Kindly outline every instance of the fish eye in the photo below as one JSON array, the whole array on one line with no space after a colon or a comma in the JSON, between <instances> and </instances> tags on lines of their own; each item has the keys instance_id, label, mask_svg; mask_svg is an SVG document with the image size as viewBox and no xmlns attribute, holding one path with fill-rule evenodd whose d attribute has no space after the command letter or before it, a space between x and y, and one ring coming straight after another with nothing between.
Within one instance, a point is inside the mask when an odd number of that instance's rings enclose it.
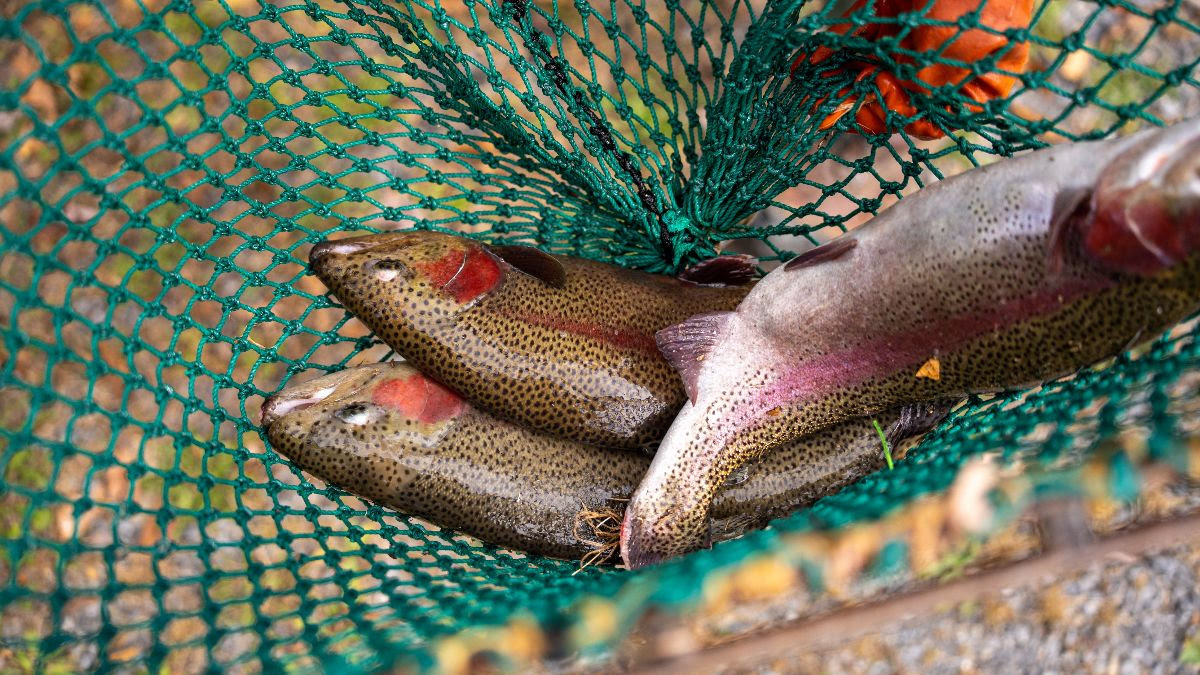
<instances>
[{"instance_id":1,"label":"fish eye","mask_svg":"<svg viewBox=\"0 0 1200 675\"><path fill-rule=\"evenodd\" d=\"M408 268L402 261L391 259L378 259L367 264L367 270L383 281L392 281L395 277L408 273Z\"/></svg>"},{"instance_id":2,"label":"fish eye","mask_svg":"<svg viewBox=\"0 0 1200 675\"><path fill-rule=\"evenodd\" d=\"M371 419L371 407L363 403L352 403L337 410L334 414L335 418L345 424L358 426L368 423Z\"/></svg>"}]
</instances>

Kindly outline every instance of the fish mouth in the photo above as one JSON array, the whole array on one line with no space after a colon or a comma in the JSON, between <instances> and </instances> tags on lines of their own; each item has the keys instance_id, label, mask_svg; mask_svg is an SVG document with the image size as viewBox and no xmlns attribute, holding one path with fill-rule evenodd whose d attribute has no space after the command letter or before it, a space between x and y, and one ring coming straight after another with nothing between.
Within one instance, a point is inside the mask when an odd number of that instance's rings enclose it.
<instances>
[{"instance_id":1,"label":"fish mouth","mask_svg":"<svg viewBox=\"0 0 1200 675\"><path fill-rule=\"evenodd\" d=\"M411 268L434 267L441 271L446 270L436 265L440 259L459 255L464 262L473 250L482 250L482 245L462 238L434 231L403 230L319 242L309 251L309 270L336 293L345 282L353 285L356 274L375 272L382 281L391 281L399 275L411 276ZM454 258L454 268L458 268L459 258Z\"/></svg>"},{"instance_id":2,"label":"fish mouth","mask_svg":"<svg viewBox=\"0 0 1200 675\"><path fill-rule=\"evenodd\" d=\"M438 233L426 231L405 230L371 234L332 240L326 240L314 245L309 254L309 260L311 264L334 257L343 257L360 254L370 250L387 247L393 247L402 248L427 238Z\"/></svg>"},{"instance_id":3,"label":"fish mouth","mask_svg":"<svg viewBox=\"0 0 1200 675\"><path fill-rule=\"evenodd\" d=\"M337 267L336 262L386 244L391 240L391 235L370 235L334 240L323 241L313 246L309 253L309 269L328 286L333 274Z\"/></svg>"},{"instance_id":4,"label":"fish mouth","mask_svg":"<svg viewBox=\"0 0 1200 675\"><path fill-rule=\"evenodd\" d=\"M336 395L340 397L349 392L357 391L399 362L392 362L361 366L326 375L298 384L289 386L264 400L261 409L261 427L267 428L287 415L309 408Z\"/></svg>"},{"instance_id":5,"label":"fish mouth","mask_svg":"<svg viewBox=\"0 0 1200 675\"><path fill-rule=\"evenodd\" d=\"M328 256L343 256L355 254L369 249L383 242L371 241L374 236L364 236L345 239L323 241L315 245L309 253L309 262L314 263Z\"/></svg>"},{"instance_id":6,"label":"fish mouth","mask_svg":"<svg viewBox=\"0 0 1200 675\"><path fill-rule=\"evenodd\" d=\"M332 390L315 392L313 396L305 397L300 397L292 395L280 394L273 395L264 400L261 411L261 426L268 427L282 417L290 412L304 409L325 399Z\"/></svg>"},{"instance_id":7,"label":"fish mouth","mask_svg":"<svg viewBox=\"0 0 1200 675\"><path fill-rule=\"evenodd\" d=\"M631 513L627 511L622 521L619 538L619 549L621 558L628 569L639 569L660 562L661 558L651 554L639 543L645 539L641 528L637 526Z\"/></svg>"},{"instance_id":8,"label":"fish mouth","mask_svg":"<svg viewBox=\"0 0 1200 675\"><path fill-rule=\"evenodd\" d=\"M656 546L654 540L655 527L646 528L644 520L634 515L631 510L627 510L621 526L619 541L621 558L628 569L633 570L661 563L688 551L671 551L660 545ZM669 517L659 518L659 523L669 519Z\"/></svg>"},{"instance_id":9,"label":"fish mouth","mask_svg":"<svg viewBox=\"0 0 1200 675\"><path fill-rule=\"evenodd\" d=\"M464 249L480 244L464 238L435 231L419 230L404 230L364 235L346 238L322 241L313 246L309 253L309 263L314 264L331 258L352 256L379 249L391 251L406 249L419 244L436 244L444 246L448 245Z\"/></svg>"}]
</instances>

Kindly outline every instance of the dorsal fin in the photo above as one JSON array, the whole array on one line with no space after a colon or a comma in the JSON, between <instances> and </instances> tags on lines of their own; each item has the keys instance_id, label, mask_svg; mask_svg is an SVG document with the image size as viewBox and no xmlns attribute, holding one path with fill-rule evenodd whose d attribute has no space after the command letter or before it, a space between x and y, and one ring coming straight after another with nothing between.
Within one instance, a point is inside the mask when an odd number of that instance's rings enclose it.
<instances>
[{"instance_id":1,"label":"dorsal fin","mask_svg":"<svg viewBox=\"0 0 1200 675\"><path fill-rule=\"evenodd\" d=\"M719 256L702 261L688 268L678 275L678 279L699 285L720 285L735 286L747 284L753 280L755 273L756 258L748 255Z\"/></svg>"},{"instance_id":2,"label":"dorsal fin","mask_svg":"<svg viewBox=\"0 0 1200 675\"><path fill-rule=\"evenodd\" d=\"M857 239L846 234L837 239L805 252L788 261L784 266L784 270L791 271L838 259L848 253L857 246Z\"/></svg>"},{"instance_id":3,"label":"dorsal fin","mask_svg":"<svg viewBox=\"0 0 1200 675\"><path fill-rule=\"evenodd\" d=\"M720 338L733 312L723 311L695 315L683 322L658 331L655 336L660 351L668 361L679 373L683 381L689 400L694 403L697 397L696 386L699 372L712 347Z\"/></svg>"},{"instance_id":4,"label":"dorsal fin","mask_svg":"<svg viewBox=\"0 0 1200 675\"><path fill-rule=\"evenodd\" d=\"M561 262L554 257L535 248L521 245L499 245L488 246L489 250L513 267L530 276L534 277L555 288L564 288L566 283L566 273Z\"/></svg>"}]
</instances>

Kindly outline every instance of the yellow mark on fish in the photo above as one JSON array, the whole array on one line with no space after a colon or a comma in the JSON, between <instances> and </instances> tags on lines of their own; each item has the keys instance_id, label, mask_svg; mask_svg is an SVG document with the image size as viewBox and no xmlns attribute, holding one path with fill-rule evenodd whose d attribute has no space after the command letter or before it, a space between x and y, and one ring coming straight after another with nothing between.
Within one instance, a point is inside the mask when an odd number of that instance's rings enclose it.
<instances>
[{"instance_id":1,"label":"yellow mark on fish","mask_svg":"<svg viewBox=\"0 0 1200 675\"><path fill-rule=\"evenodd\" d=\"M936 381L940 381L940 370L941 372L940 361L935 357L931 357L921 366L915 374L915 377L930 379Z\"/></svg>"},{"instance_id":2,"label":"yellow mark on fish","mask_svg":"<svg viewBox=\"0 0 1200 675\"><path fill-rule=\"evenodd\" d=\"M780 407L776 407L766 412L767 416L775 417L779 416L782 412Z\"/></svg>"}]
</instances>

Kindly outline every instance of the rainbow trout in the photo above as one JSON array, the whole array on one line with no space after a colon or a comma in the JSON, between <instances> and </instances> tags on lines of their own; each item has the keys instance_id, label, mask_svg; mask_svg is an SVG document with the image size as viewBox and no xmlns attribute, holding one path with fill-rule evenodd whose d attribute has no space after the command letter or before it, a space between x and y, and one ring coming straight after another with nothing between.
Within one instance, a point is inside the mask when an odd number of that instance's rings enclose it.
<instances>
[{"instance_id":1,"label":"rainbow trout","mask_svg":"<svg viewBox=\"0 0 1200 675\"><path fill-rule=\"evenodd\" d=\"M839 422L914 401L1017 387L1067 374L1155 336L1197 309L1200 285L1200 119L1119 139L1054 147L978 169L925 188L854 231L791 260L762 279L735 312L706 313L659 333L660 347L680 371L690 398L661 444L650 469L631 500L622 529L622 555L635 568L704 546L710 503L727 476L768 449Z\"/></svg>"},{"instance_id":2,"label":"rainbow trout","mask_svg":"<svg viewBox=\"0 0 1200 675\"><path fill-rule=\"evenodd\" d=\"M398 510L499 545L560 558L579 558L596 549L597 543L578 529L583 514L620 510L649 465L649 457L639 452L598 448L556 438L502 421L474 408L458 396L401 361L354 368L286 388L263 404L262 424L272 447L302 468L339 487ZM721 493L714 504L710 526L714 539L730 538L805 505L881 467L882 446L870 419L838 425L803 442L781 447L747 469ZM942 417L949 406L939 403L879 416L891 443L925 431ZM615 554L617 514L610 543Z\"/></svg>"},{"instance_id":3,"label":"rainbow trout","mask_svg":"<svg viewBox=\"0 0 1200 675\"><path fill-rule=\"evenodd\" d=\"M634 448L658 442L687 397L677 374L659 352L653 335L659 330L701 312L734 308L746 294L753 268L751 259L730 256L703 263L684 274L688 281L644 273L584 259L551 255L525 246L488 246L473 240L436 232L407 231L326 242L312 248L310 268L351 312L410 363L496 416L564 438L601 446ZM715 280L744 285L712 285Z\"/></svg>"}]
</instances>

